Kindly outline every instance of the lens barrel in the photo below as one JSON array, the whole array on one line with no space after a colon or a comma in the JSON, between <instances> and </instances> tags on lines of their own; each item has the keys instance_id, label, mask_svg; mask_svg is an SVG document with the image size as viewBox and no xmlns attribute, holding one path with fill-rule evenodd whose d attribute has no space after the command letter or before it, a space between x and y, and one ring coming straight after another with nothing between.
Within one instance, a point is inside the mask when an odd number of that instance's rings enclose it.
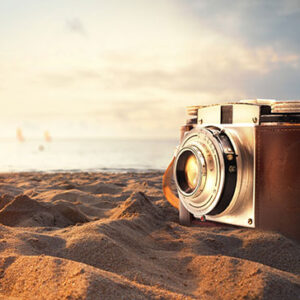
<instances>
[{"instance_id":1,"label":"lens barrel","mask_svg":"<svg viewBox=\"0 0 300 300\"><path fill-rule=\"evenodd\" d=\"M197 187L201 176L201 169L199 164L199 160L196 155L191 147L191 149L185 149L180 153L177 161L176 176L179 188L183 192L188 195L193 193Z\"/></svg>"},{"instance_id":2,"label":"lens barrel","mask_svg":"<svg viewBox=\"0 0 300 300\"><path fill-rule=\"evenodd\" d=\"M180 200L187 210L198 216L209 214L215 215L220 213L226 209L230 203L236 187L237 172L236 155L232 144L228 136L218 128L214 127L208 128L196 128L189 133L187 135L182 142L177 153L174 166L174 177Z\"/></svg>"}]
</instances>

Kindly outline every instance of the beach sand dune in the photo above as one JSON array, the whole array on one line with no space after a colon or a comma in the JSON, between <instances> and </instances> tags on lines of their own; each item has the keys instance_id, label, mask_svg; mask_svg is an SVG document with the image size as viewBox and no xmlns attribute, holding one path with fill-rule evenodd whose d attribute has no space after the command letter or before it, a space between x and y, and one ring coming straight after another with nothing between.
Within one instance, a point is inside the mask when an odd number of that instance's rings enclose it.
<instances>
[{"instance_id":1,"label":"beach sand dune","mask_svg":"<svg viewBox=\"0 0 300 300\"><path fill-rule=\"evenodd\" d=\"M0 299L300 299L300 244L277 233L226 226L204 227L197 225L185 227L178 224L177 211L164 200L161 189L162 174L158 172L116 174L83 172L54 174L34 173L0 174Z\"/></svg>"}]
</instances>

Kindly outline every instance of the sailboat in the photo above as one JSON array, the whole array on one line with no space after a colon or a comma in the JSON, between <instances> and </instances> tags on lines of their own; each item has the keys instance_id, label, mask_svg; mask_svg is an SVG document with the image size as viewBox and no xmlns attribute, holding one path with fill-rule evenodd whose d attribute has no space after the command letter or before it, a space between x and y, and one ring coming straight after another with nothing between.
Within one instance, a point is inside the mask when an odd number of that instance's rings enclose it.
<instances>
[{"instance_id":1,"label":"sailboat","mask_svg":"<svg viewBox=\"0 0 300 300\"><path fill-rule=\"evenodd\" d=\"M44 137L46 142L51 142L52 140L51 136L50 135L49 131L46 130L44 133Z\"/></svg>"},{"instance_id":2,"label":"sailboat","mask_svg":"<svg viewBox=\"0 0 300 300\"><path fill-rule=\"evenodd\" d=\"M16 135L19 142L24 142L25 141L21 128L17 128Z\"/></svg>"}]
</instances>

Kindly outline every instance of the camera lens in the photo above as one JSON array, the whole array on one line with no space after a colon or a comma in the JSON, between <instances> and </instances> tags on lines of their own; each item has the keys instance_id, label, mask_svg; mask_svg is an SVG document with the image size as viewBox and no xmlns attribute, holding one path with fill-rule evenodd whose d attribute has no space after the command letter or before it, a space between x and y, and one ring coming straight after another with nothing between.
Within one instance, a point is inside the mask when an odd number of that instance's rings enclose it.
<instances>
[{"instance_id":1,"label":"camera lens","mask_svg":"<svg viewBox=\"0 0 300 300\"><path fill-rule=\"evenodd\" d=\"M218 128L213 126L202 128L196 128L186 135L177 153L174 165L174 178L180 200L188 210L196 216L207 215L214 215L222 213L229 205L235 191L237 176L237 170L236 157L233 146L228 136Z\"/></svg>"},{"instance_id":2,"label":"camera lens","mask_svg":"<svg viewBox=\"0 0 300 300\"><path fill-rule=\"evenodd\" d=\"M196 188L198 184L201 173L199 163L197 158L193 152L192 150L186 149L179 155L176 166L176 176L178 184L180 188L184 193L189 194L193 193L193 192Z\"/></svg>"},{"instance_id":3,"label":"camera lens","mask_svg":"<svg viewBox=\"0 0 300 300\"><path fill-rule=\"evenodd\" d=\"M199 167L197 161L197 160L194 154L191 154L187 159L185 166L185 178L190 189L191 188L193 190L196 188L197 184L197 180L199 172Z\"/></svg>"}]
</instances>

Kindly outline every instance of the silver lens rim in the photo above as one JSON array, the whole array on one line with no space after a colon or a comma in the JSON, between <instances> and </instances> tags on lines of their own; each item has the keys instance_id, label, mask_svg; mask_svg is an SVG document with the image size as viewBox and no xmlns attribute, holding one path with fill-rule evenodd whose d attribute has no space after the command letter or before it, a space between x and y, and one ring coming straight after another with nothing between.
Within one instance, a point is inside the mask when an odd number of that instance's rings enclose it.
<instances>
[{"instance_id":1,"label":"silver lens rim","mask_svg":"<svg viewBox=\"0 0 300 300\"><path fill-rule=\"evenodd\" d=\"M179 190L181 194L188 197L194 195L197 191L200 185L202 180L203 170L202 171L203 166L200 161L200 160L199 156L202 155L199 150L194 146L190 146L192 147L183 147L179 152L176 157L175 163L174 166L174 177L176 185ZM178 179L177 173L178 165L182 156L185 152L190 152L196 157L199 173L197 177L197 184L195 188L190 192L188 192L184 191L181 187L181 185Z\"/></svg>"},{"instance_id":2,"label":"silver lens rim","mask_svg":"<svg viewBox=\"0 0 300 300\"><path fill-rule=\"evenodd\" d=\"M215 208L219 201L223 190L225 179L225 165L223 156L223 152L219 143L211 131L203 127L199 128L195 128L188 133L182 142L176 155L176 158L174 166L174 177L180 200L187 210L196 216L202 216L209 213ZM187 149L193 152L199 161L199 157L196 153L200 153L205 163L205 168L207 172L204 183L199 181L197 186L192 193L186 193L179 188L178 182L176 177L177 159L181 153ZM216 186L212 192L210 190L206 185L207 181L209 184L215 180L211 177L214 173L210 173L209 158L213 158L213 163L215 168L215 175ZM196 148L199 151L195 151ZM203 172L201 177L203 178Z\"/></svg>"}]
</instances>

